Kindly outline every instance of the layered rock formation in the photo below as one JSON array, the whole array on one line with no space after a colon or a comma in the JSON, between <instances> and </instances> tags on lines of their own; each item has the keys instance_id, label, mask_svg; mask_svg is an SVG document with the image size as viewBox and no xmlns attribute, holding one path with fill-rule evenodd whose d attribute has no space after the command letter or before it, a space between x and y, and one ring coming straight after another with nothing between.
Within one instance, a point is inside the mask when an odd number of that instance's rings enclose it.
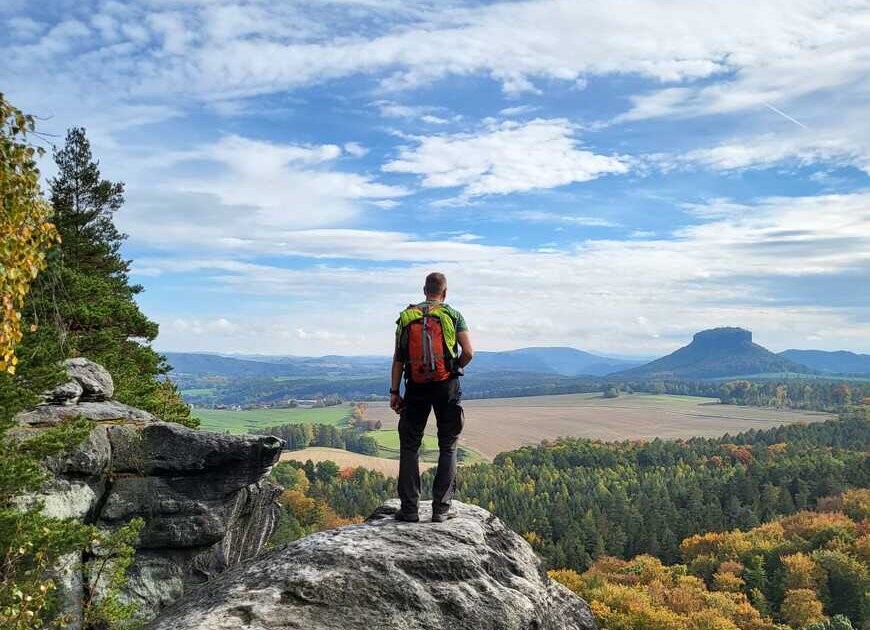
<instances>
[{"instance_id":1,"label":"layered rock formation","mask_svg":"<svg viewBox=\"0 0 870 630\"><path fill-rule=\"evenodd\" d=\"M275 499L279 489L264 480L280 453L281 441L267 436L234 436L196 431L177 424L162 422L151 414L114 401L111 376L100 366L84 359L72 359L66 365L70 381L46 395L45 404L17 416L17 434L24 439L67 418L80 416L94 421L95 427L84 442L47 463L54 477L40 495L24 497L23 501L42 500L46 514L57 517L73 517L107 528L116 528L139 516L145 520L124 597L139 603L142 615L150 619L184 592L259 552L274 529L278 514ZM94 561L91 553L81 557L67 558L60 576L63 609L80 622L83 587L83 564Z\"/></svg>"},{"instance_id":2,"label":"layered rock formation","mask_svg":"<svg viewBox=\"0 0 870 630\"><path fill-rule=\"evenodd\" d=\"M549 579L529 545L494 516L478 507L457 503L458 518L442 523L401 523L391 517L400 504L392 500L379 509L366 523L315 534L231 568L206 586L190 593L152 622L147 630L264 630L297 628L312 630L590 630L596 627L588 605L568 590ZM420 515L427 519L431 506L424 502Z\"/></svg>"}]
</instances>

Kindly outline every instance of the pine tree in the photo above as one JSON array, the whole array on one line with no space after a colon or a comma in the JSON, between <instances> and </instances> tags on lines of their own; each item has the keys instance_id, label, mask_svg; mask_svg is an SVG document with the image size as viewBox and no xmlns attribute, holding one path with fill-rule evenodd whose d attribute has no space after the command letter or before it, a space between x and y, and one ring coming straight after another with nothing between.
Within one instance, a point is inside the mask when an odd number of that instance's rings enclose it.
<instances>
[{"instance_id":1,"label":"pine tree","mask_svg":"<svg viewBox=\"0 0 870 630\"><path fill-rule=\"evenodd\" d=\"M32 436L16 431L15 413L37 403L38 394L63 379L56 352L58 345L50 326L33 329L31 321L26 344L19 344L22 318L19 309L28 305L30 284L45 266L47 248L55 241L51 210L39 194L39 175L34 158L38 151L29 142L29 134L34 132L34 120L10 105L0 93L0 279L0 421L0 627L11 630L35 630L66 625L72 620L54 613L54 593L56 586L51 570L65 553L79 553L94 540L100 548L113 550L105 559L116 561L115 550L129 556L142 521L131 522L120 538L74 519L57 519L44 515L40 501L20 501L21 497L40 489L47 475L41 461L82 441L91 430L91 423L82 419L70 419ZM95 599L84 608L91 628L128 620L133 608L109 606L111 599ZM117 563L116 582L122 584L125 570Z\"/></svg>"},{"instance_id":2,"label":"pine tree","mask_svg":"<svg viewBox=\"0 0 870 630\"><path fill-rule=\"evenodd\" d=\"M176 389L162 378L171 368L149 344L157 337L158 326L143 314L134 299L144 288L129 282L130 262L122 257L120 249L127 236L117 230L112 217L124 203L124 184L102 179L98 162L94 159L84 129L75 128L68 131L64 146L53 153L59 172L49 183L55 223L63 241L48 258L48 267L35 286L26 315L31 322L51 328L51 334L40 339L25 337L24 346L34 349L41 348L45 356L60 355L64 357L84 356L105 366L115 379L115 398L125 403L153 412L165 420L196 426Z\"/></svg>"}]
</instances>

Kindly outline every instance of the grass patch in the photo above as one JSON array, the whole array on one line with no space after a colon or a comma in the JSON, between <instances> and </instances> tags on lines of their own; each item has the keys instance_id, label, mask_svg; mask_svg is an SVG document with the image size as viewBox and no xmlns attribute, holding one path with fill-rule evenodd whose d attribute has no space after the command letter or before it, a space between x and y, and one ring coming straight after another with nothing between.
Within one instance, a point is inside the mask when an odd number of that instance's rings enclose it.
<instances>
[{"instance_id":1,"label":"grass patch","mask_svg":"<svg viewBox=\"0 0 870 630\"><path fill-rule=\"evenodd\" d=\"M379 446L379 457L394 459L398 459L400 452L400 444L398 430L378 430L365 433L376 440ZM425 461L437 461L437 456L438 446L437 437L429 435L424 435L421 449L428 452L420 458Z\"/></svg>"},{"instance_id":2,"label":"grass patch","mask_svg":"<svg viewBox=\"0 0 870 630\"><path fill-rule=\"evenodd\" d=\"M379 446L384 448L398 451L400 446L398 430L378 430L365 433L376 440ZM437 450L438 446L437 437L429 435L424 435L422 448L425 450Z\"/></svg>"},{"instance_id":3,"label":"grass patch","mask_svg":"<svg viewBox=\"0 0 870 630\"><path fill-rule=\"evenodd\" d=\"M223 410L195 408L192 413L201 420L201 430L233 433L238 434L248 433L252 429L260 429L287 424L314 424L343 425L349 417L352 410L348 405L340 405L324 408L302 409L263 409L241 410Z\"/></svg>"},{"instance_id":4,"label":"grass patch","mask_svg":"<svg viewBox=\"0 0 870 630\"><path fill-rule=\"evenodd\" d=\"M366 435L373 437L379 444L379 458L397 459L399 455L399 449L400 445L398 431L394 430L367 431ZM424 435L422 449L427 452L421 457L421 461L430 462L438 462L438 441L436 436ZM459 446L459 451L462 455L462 463L467 464L477 463L488 460L476 450L463 446Z\"/></svg>"}]
</instances>

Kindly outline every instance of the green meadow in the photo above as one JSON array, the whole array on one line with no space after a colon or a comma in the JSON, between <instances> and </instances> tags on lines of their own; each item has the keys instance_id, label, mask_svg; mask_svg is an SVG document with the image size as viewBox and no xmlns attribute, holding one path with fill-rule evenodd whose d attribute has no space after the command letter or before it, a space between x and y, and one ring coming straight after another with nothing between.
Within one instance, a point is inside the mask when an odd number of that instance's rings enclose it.
<instances>
[{"instance_id":1,"label":"green meadow","mask_svg":"<svg viewBox=\"0 0 870 630\"><path fill-rule=\"evenodd\" d=\"M349 417L352 410L347 404L322 408L264 409L238 410L225 410L198 408L193 409L193 415L200 419L203 430L240 434L248 432L252 429L261 429L274 426L305 423L312 424L343 425Z\"/></svg>"}]
</instances>

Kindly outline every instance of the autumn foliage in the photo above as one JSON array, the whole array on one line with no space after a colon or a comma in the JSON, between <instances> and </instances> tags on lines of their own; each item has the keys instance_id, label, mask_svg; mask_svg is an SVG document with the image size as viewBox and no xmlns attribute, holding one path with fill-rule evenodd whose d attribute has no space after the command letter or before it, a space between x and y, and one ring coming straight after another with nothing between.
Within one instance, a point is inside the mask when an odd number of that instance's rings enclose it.
<instances>
[{"instance_id":1,"label":"autumn foliage","mask_svg":"<svg viewBox=\"0 0 870 630\"><path fill-rule=\"evenodd\" d=\"M51 221L51 206L40 197L39 174L35 160L40 151L27 143L27 134L34 132L34 120L9 104L0 93L0 198L2 202L0 209L0 370L14 375L18 361L15 350L23 335L21 310L34 278L46 267L46 251L59 240L58 233Z\"/></svg>"},{"instance_id":2,"label":"autumn foliage","mask_svg":"<svg viewBox=\"0 0 870 630\"><path fill-rule=\"evenodd\" d=\"M821 504L838 510L821 512L804 511L746 530L696 535L685 539L680 546L685 563L668 566L648 554L627 560L601 555L583 575L570 570L550 571L553 578L587 599L604 630L756 630L784 628L826 627L832 617L839 627L864 628L868 622L865 597L870 585L868 550L870 490L856 488Z\"/></svg>"}]
</instances>

